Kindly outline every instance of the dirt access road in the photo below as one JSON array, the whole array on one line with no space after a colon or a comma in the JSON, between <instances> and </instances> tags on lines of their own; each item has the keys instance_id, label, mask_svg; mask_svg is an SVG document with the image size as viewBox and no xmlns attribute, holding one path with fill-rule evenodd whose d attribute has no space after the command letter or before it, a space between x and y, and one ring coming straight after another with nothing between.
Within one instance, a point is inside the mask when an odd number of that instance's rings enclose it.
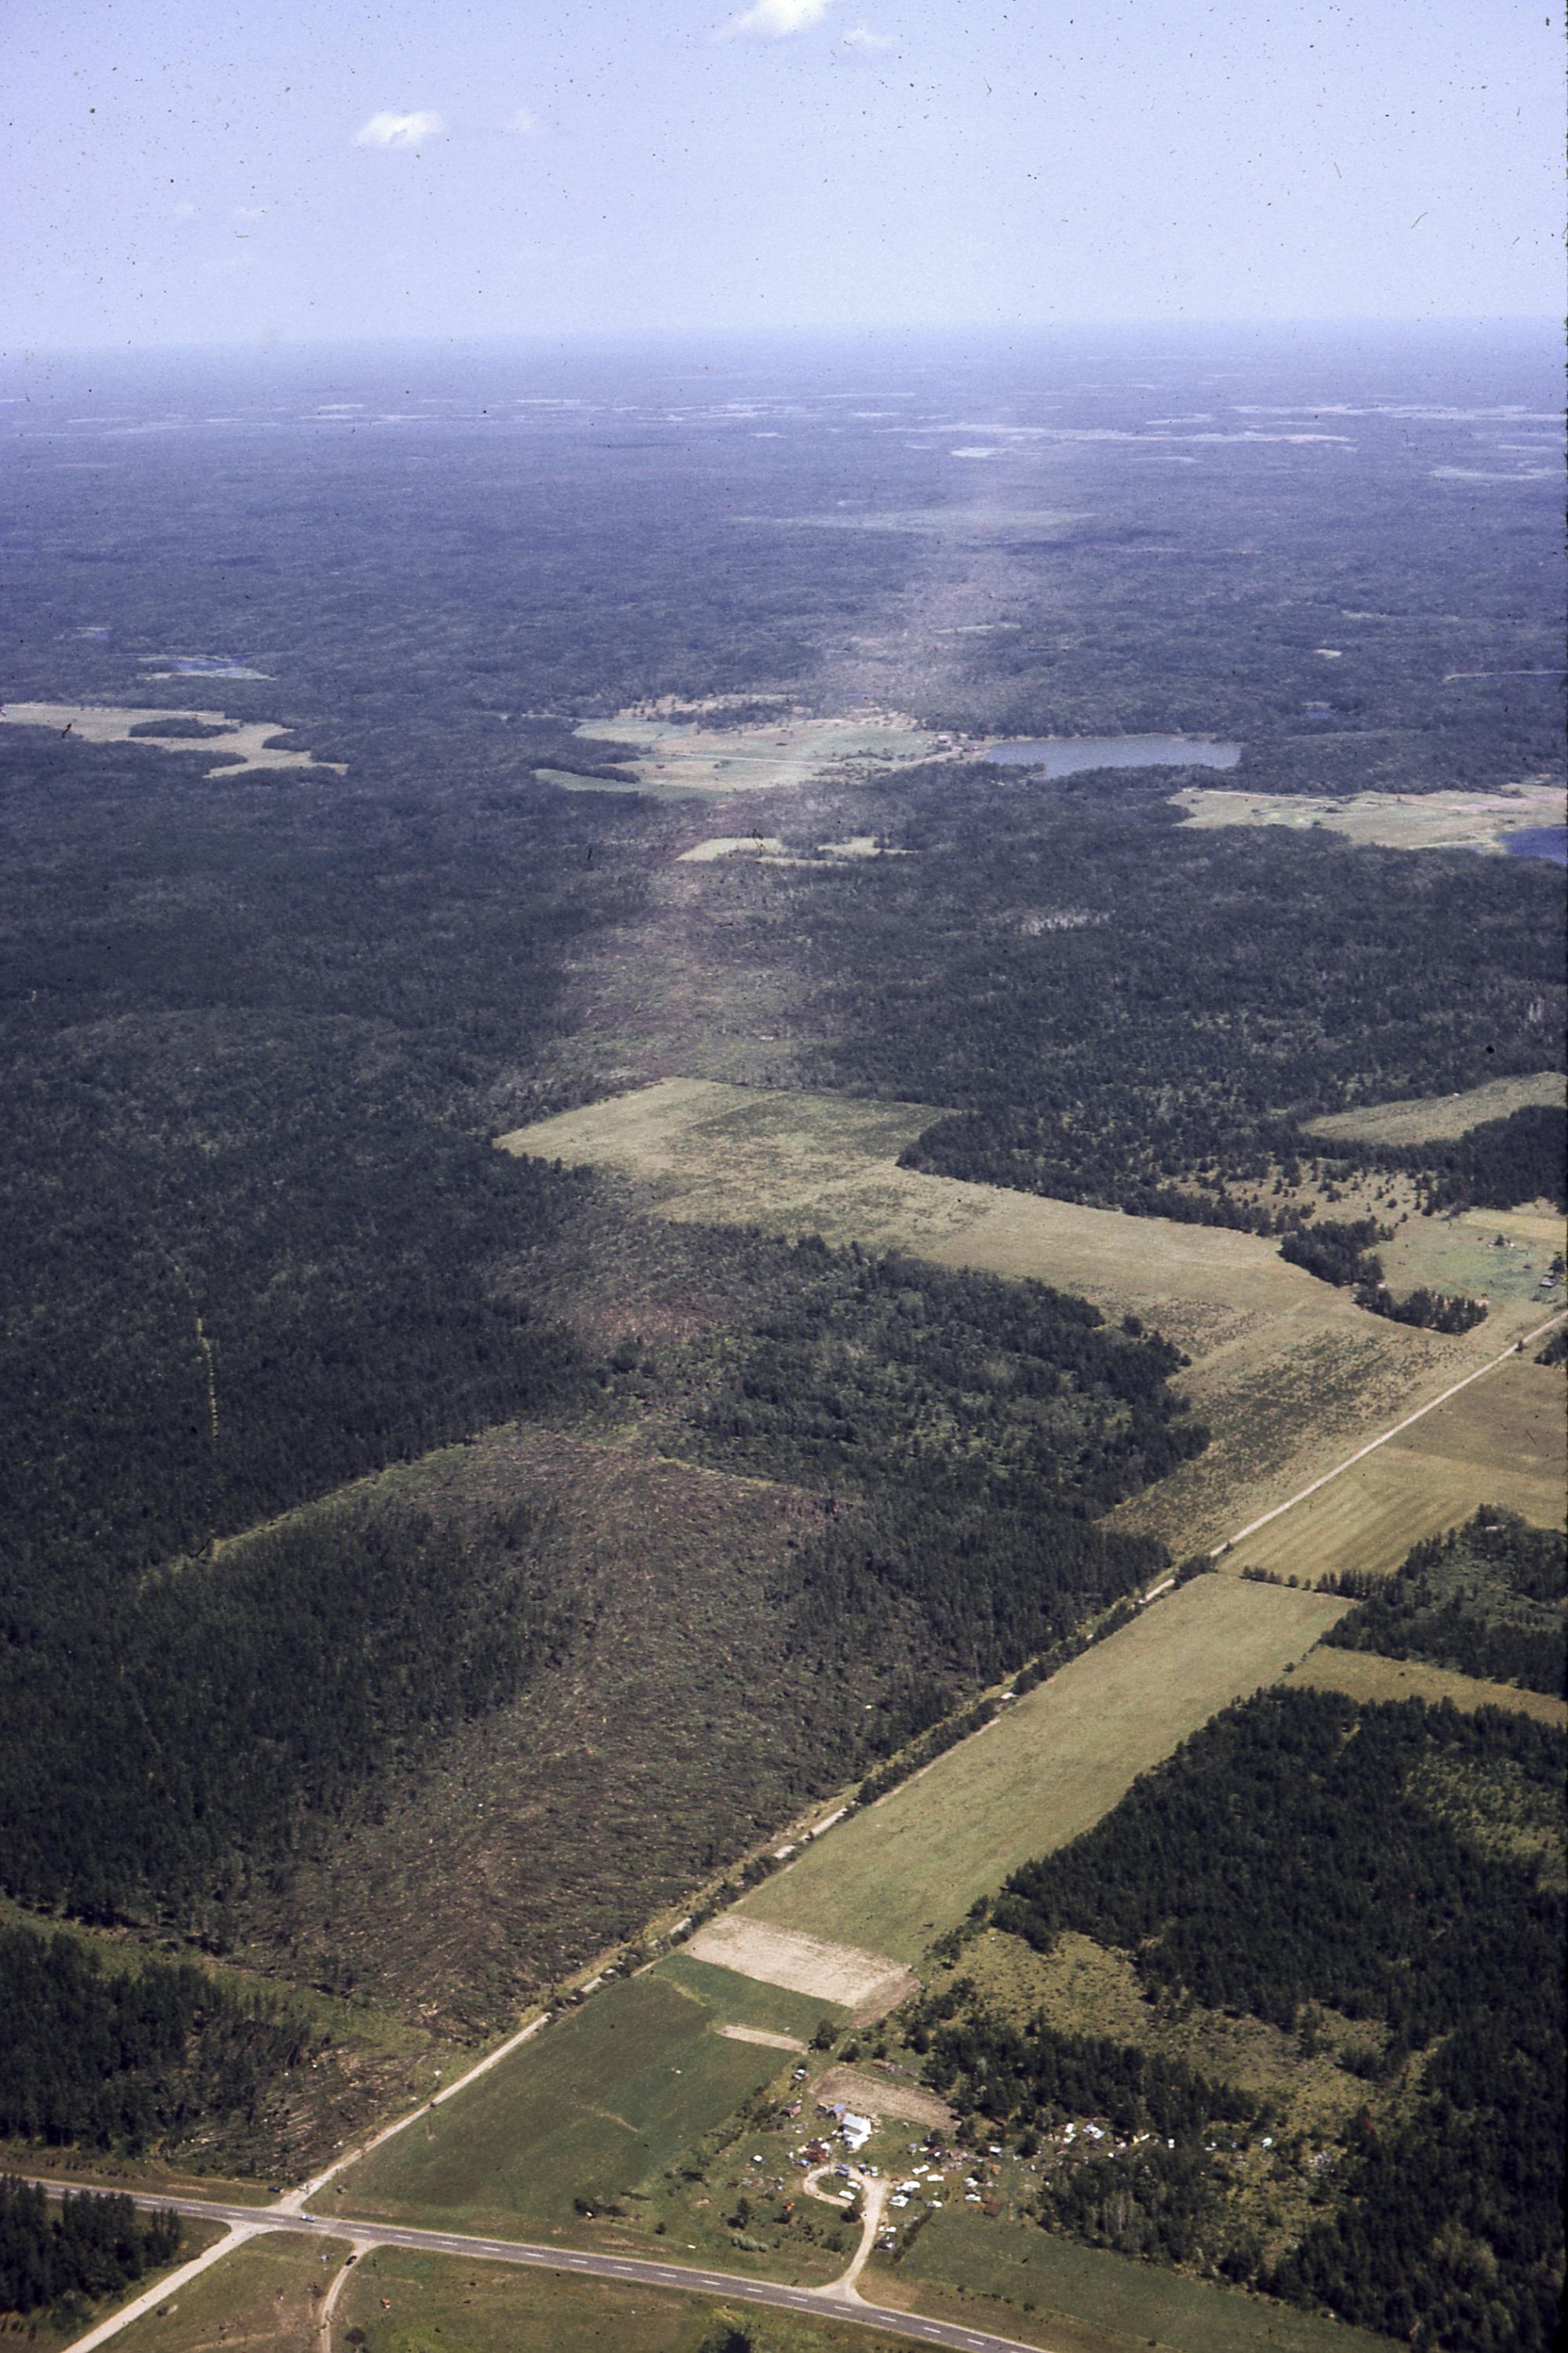
<instances>
[{"instance_id":1,"label":"dirt access road","mask_svg":"<svg viewBox=\"0 0 1568 2353\"><path fill-rule=\"evenodd\" d=\"M908 2342L956 2348L956 2353L1040 2353L1040 2348L998 2335L872 2305L860 2299L853 2284L869 2243L866 2235L849 2271L826 2288L804 2290L775 2282L653 2262L496 2239L354 2221L344 2215L322 2220L283 2206L258 2209L156 2193L131 2192L134 2204L228 2224L232 2234L197 2261L203 2269L239 2242L270 2226L351 2242L357 2254L382 2244L420 2252L536 2267L784 2309L830 2322L875 2327ZM82 2336L68 2353L81 2353L106 2341L144 2310L165 2301L179 2281L195 2274L195 2264ZM81 2189L81 2183L28 2177L37 2186L58 2194Z\"/></svg>"},{"instance_id":2,"label":"dirt access road","mask_svg":"<svg viewBox=\"0 0 1568 2353\"><path fill-rule=\"evenodd\" d=\"M1208 1557L1217 1560L1237 1545L1305 1501L1475 1382L1489 1375L1530 1348L1563 1322L1568 1311L1559 1311L1547 1321L1364 1445L1283 1503L1259 1516L1213 1549Z\"/></svg>"}]
</instances>

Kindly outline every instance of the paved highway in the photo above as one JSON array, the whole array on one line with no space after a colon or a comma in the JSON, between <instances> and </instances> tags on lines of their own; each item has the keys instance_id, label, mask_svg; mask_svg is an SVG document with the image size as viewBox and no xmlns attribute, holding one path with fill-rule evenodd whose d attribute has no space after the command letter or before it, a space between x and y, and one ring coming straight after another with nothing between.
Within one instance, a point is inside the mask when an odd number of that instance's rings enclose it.
<instances>
[{"instance_id":1,"label":"paved highway","mask_svg":"<svg viewBox=\"0 0 1568 2353\"><path fill-rule=\"evenodd\" d=\"M1001 2335L870 2305L849 2290L796 2288L780 2283L628 2257L362 2221L347 2216L323 2218L282 2208L229 2204L161 2193L131 2191L136 2205L244 2227L248 2235L268 2229L309 2232L352 2242L356 2251L386 2244L473 2260L502 2262L788 2309L826 2322L874 2327L910 2342L959 2349L957 2353L1040 2353L1040 2348ZM43 2189L58 2191L111 2186L28 2177ZM112 2331L114 2323L99 2324L91 2335L94 2345Z\"/></svg>"}]
</instances>

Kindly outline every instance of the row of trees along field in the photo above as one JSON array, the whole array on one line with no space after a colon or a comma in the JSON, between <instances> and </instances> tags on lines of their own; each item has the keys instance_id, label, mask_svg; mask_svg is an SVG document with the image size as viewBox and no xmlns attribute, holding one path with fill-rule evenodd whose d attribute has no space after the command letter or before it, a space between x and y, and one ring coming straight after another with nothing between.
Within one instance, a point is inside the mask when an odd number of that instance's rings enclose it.
<instances>
[{"instance_id":1,"label":"row of trees along field","mask_svg":"<svg viewBox=\"0 0 1568 2353\"><path fill-rule=\"evenodd\" d=\"M1568 1541L1560 1530L1537 1527L1497 1506L1483 1506L1467 1525L1415 1545L1392 1577L1348 1571L1323 1579L1326 1589L1353 1596L1359 1604L1323 1635L1326 1644L1423 1662L1469 1675L1568 1698Z\"/></svg>"},{"instance_id":2,"label":"row of trees along field","mask_svg":"<svg viewBox=\"0 0 1568 2353\"><path fill-rule=\"evenodd\" d=\"M868 813L915 855L810 892L810 963L832 1041L820 1050L825 1081L952 1108L905 1156L908 1166L1108 1206L1250 1226L1269 1219L1233 1187L1266 1179L1285 1155L1347 1161L1357 1155L1306 1138L1296 1123L1348 1103L1460 1090L1506 1073L1546 1068L1557 1055L1564 1020L1563 895L1551 871L1527 861L1384 851L1306 832L1185 829L1164 797L1170 787L1062 779L1047 797L1023 787L982 792L933 767L872 788ZM1485 1186L1488 1169L1442 1146L1443 1181Z\"/></svg>"},{"instance_id":3,"label":"row of trees along field","mask_svg":"<svg viewBox=\"0 0 1568 2353\"><path fill-rule=\"evenodd\" d=\"M1559 1730L1500 1710L1468 1715L1416 1703L1359 1707L1334 1693L1279 1687L1215 1718L1081 1840L1013 1875L992 1909L994 1923L1046 1950L1069 1926L1128 1955L1152 1996L1177 1995L1291 2029L1321 2003L1368 2026L1372 2072L1391 2084L1419 2052L1418 2086L1377 2125L1368 2114L1350 2128L1334 2178L1333 2207L1278 2262L1251 2268L1244 2241L1232 2249L1240 2274L1274 2292L1422 2346L1479 2353L1504 2344L1543 2353L1556 2341L1562 2293L1564 2003L1561 1972L1563 1737Z\"/></svg>"},{"instance_id":4,"label":"row of trees along field","mask_svg":"<svg viewBox=\"0 0 1568 2353\"><path fill-rule=\"evenodd\" d=\"M301 2011L273 1992L237 1993L195 1963L137 1953L110 1967L78 1936L16 1926L0 1929L0 2136L55 2147L76 2145L104 2153L174 2152L200 2124L217 2117L251 2116L276 2094L284 2071L305 2063L323 2038Z\"/></svg>"},{"instance_id":5,"label":"row of trees along field","mask_svg":"<svg viewBox=\"0 0 1568 2353\"><path fill-rule=\"evenodd\" d=\"M180 2218L171 2211L142 2215L128 2196L115 2193L68 2192L53 2212L45 2192L15 2177L0 2177L0 2312L26 2316L53 2306L66 2329L79 2329L88 2320L87 2300L110 2295L173 2260L183 2243Z\"/></svg>"}]
</instances>

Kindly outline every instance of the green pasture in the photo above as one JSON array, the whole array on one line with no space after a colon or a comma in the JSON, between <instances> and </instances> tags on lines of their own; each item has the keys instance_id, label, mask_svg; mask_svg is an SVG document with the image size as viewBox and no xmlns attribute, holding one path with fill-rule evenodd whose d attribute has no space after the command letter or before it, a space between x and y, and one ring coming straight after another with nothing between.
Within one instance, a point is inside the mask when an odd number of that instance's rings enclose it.
<instances>
[{"instance_id":1,"label":"green pasture","mask_svg":"<svg viewBox=\"0 0 1568 2353\"><path fill-rule=\"evenodd\" d=\"M581 2008L547 2027L470 2090L416 2121L351 2172L344 2185L343 2212L476 2232L552 2236L579 2222L574 2199L607 2203L658 2176L683 2148L721 2122L788 2063L788 2052L723 2038L711 2030L720 2013L674 1978L652 1972L606 1987Z\"/></svg>"},{"instance_id":2,"label":"green pasture","mask_svg":"<svg viewBox=\"0 0 1568 2353\"><path fill-rule=\"evenodd\" d=\"M1061 2320L1108 2332L1111 2344L1156 2345L1171 2353L1386 2353L1391 2340L1238 2290L1193 2280L1165 2267L1087 2247L1028 2223L1008 2223L968 2212L945 2211L934 2215L897 2265L875 2257L859 2284L867 2301L889 2301L1049 2346L1062 2344ZM987 2310L970 2299L986 2299Z\"/></svg>"}]
</instances>

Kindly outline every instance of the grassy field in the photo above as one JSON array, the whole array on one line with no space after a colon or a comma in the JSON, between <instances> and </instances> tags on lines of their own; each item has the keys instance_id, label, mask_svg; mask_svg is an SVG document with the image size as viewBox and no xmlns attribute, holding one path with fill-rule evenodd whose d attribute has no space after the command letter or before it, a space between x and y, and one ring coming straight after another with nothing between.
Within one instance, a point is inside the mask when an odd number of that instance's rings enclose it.
<instances>
[{"instance_id":1,"label":"grassy field","mask_svg":"<svg viewBox=\"0 0 1568 2353\"><path fill-rule=\"evenodd\" d=\"M1193 1356L1181 1384L1213 1436L1207 1453L1121 1508L1114 1524L1164 1538L1182 1555L1217 1545L1500 1348L1539 1314L1527 1299L1504 1301L1478 1332L1447 1339L1364 1314L1350 1298L1284 1262L1270 1241L1227 1229L1139 1218L898 1168L897 1155L937 1114L928 1109L678 1078L602 1102L501 1137L504 1150L610 1167L636 1183L660 1216L679 1221L761 1224L774 1230L910 1250L942 1265L1046 1281L1088 1296L1110 1314L1137 1313Z\"/></svg>"},{"instance_id":2,"label":"grassy field","mask_svg":"<svg viewBox=\"0 0 1568 2353\"><path fill-rule=\"evenodd\" d=\"M163 2313L153 2312L129 2327L116 2341L128 2353L319 2353L317 2310L320 2296L350 2250L344 2242L279 2231L245 2243L181 2291Z\"/></svg>"},{"instance_id":3,"label":"grassy field","mask_svg":"<svg viewBox=\"0 0 1568 2353\"><path fill-rule=\"evenodd\" d=\"M638 780L633 788L661 797L727 797L734 794L800 786L841 769L878 771L933 757L941 748L937 737L900 714L875 712L844 720L791 716L741 729L703 727L699 721L630 716L584 722L574 732L593 747L616 746ZM562 772L545 771L546 780L578 784Z\"/></svg>"},{"instance_id":4,"label":"grassy field","mask_svg":"<svg viewBox=\"0 0 1568 2353\"><path fill-rule=\"evenodd\" d=\"M1422 1662L1391 1659L1368 1651L1324 1648L1314 1651L1297 1671L1297 1681L1373 1703L1418 1698L1432 1703L1447 1701L1466 1712L1491 1705L1528 1715L1544 1723L1568 1728L1568 1703L1550 1695L1473 1677Z\"/></svg>"},{"instance_id":5,"label":"grassy field","mask_svg":"<svg viewBox=\"0 0 1568 2353\"><path fill-rule=\"evenodd\" d=\"M877 1103L689 1079L669 1079L507 1134L499 1147L513 1154L607 1167L640 1182L664 1218L819 1234L830 1241L908 1249L938 1263L1017 1278L1029 1276L1085 1293L1118 1313L1131 1309L1184 1334L1184 1307L1205 1328L1319 1303L1323 1287L1280 1260L1269 1242L1228 1229L1145 1219L899 1168L897 1155L943 1114L921 1104Z\"/></svg>"},{"instance_id":6,"label":"grassy field","mask_svg":"<svg viewBox=\"0 0 1568 2353\"><path fill-rule=\"evenodd\" d=\"M1181 2353L1385 2353L1389 2340L1243 2292L1194 2281L1166 2268L1079 2245L1028 2223L1007 2223L957 2211L936 2214L897 2265L875 2257L860 2284L868 2298L1007 2335L1064 2353L1121 2353L1123 2348L1159 2347Z\"/></svg>"},{"instance_id":7,"label":"grassy field","mask_svg":"<svg viewBox=\"0 0 1568 2353\"><path fill-rule=\"evenodd\" d=\"M434 2353L437 2346L457 2353L700 2353L722 2321L752 2326L765 2353L902 2353L907 2340L876 2330L845 2327L635 2284L614 2284L384 2248L366 2256L337 2307L342 2327L363 2327L365 2353Z\"/></svg>"},{"instance_id":8,"label":"grassy field","mask_svg":"<svg viewBox=\"0 0 1568 2353\"><path fill-rule=\"evenodd\" d=\"M345 2213L534 2236L582 2235L575 2198L614 2202L659 2178L679 2154L730 2116L752 2092L789 2068L789 2053L719 2035L711 2030L729 2008L747 2004L752 2015L727 2022L766 2024L792 2033L823 2016L822 2005L752 1994L731 2005L726 1970L709 1970L693 1982L695 1965L678 1957L669 1968L610 1985L543 2031L464 2096L414 2125L350 2173L342 2194Z\"/></svg>"},{"instance_id":9,"label":"grassy field","mask_svg":"<svg viewBox=\"0 0 1568 2353\"><path fill-rule=\"evenodd\" d=\"M1410 1145L1455 1139L1478 1124L1508 1116L1521 1108L1563 1103L1565 1082L1559 1071L1498 1079L1460 1093L1363 1106L1352 1111L1322 1116L1305 1123L1305 1133L1328 1139Z\"/></svg>"},{"instance_id":10,"label":"grassy field","mask_svg":"<svg viewBox=\"0 0 1568 2353\"><path fill-rule=\"evenodd\" d=\"M1187 812L1187 823L1199 829L1243 824L1329 828L1360 844L1414 849L1460 848L1502 854L1502 840L1510 831L1563 823L1563 797L1561 786L1542 783L1518 785L1506 793L1480 795L1458 791L1411 794L1369 792L1346 796L1264 796L1232 788L1186 788L1173 797L1174 804Z\"/></svg>"},{"instance_id":11,"label":"grassy field","mask_svg":"<svg viewBox=\"0 0 1568 2353\"><path fill-rule=\"evenodd\" d=\"M1568 1451L1564 1432L1563 1370L1536 1365L1528 1356L1501 1365L1267 1527L1235 1546L1222 1565L1234 1574L1249 1566L1309 1584L1333 1571L1389 1571L1402 1561L1413 1544L1459 1523L1483 1503L1497 1503L1521 1512L1539 1525L1563 1524Z\"/></svg>"},{"instance_id":12,"label":"grassy field","mask_svg":"<svg viewBox=\"0 0 1568 2353\"><path fill-rule=\"evenodd\" d=\"M1562 1286L1542 1300L1539 1289L1552 1257L1563 1252L1568 1234L1563 1218L1544 1206L1501 1212L1471 1208L1456 1217L1415 1218L1377 1249L1388 1281L1396 1293L1421 1286L1488 1300L1490 1309L1486 1328L1510 1336L1501 1319L1539 1321L1563 1303Z\"/></svg>"},{"instance_id":13,"label":"grassy field","mask_svg":"<svg viewBox=\"0 0 1568 2353\"><path fill-rule=\"evenodd\" d=\"M1136 1621L1095 1646L1010 1707L988 1730L962 1743L876 1805L848 1819L742 1901L739 1915L870 1948L910 1963L1016 1866L1073 1839L1108 1811L1140 1773L1161 1759L1220 1707L1279 1676L1348 1605L1319 1597L1212 1576L1199 1577L1146 1609Z\"/></svg>"}]
</instances>

